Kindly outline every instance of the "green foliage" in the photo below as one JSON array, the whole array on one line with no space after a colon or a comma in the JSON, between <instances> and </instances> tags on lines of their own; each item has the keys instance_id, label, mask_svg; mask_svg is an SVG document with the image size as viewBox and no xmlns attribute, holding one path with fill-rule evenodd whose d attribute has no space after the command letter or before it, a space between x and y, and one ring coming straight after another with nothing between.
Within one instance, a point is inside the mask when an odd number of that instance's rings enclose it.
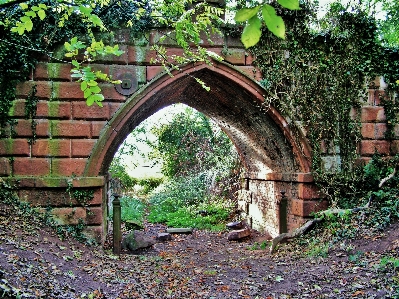
<instances>
[{"instance_id":1,"label":"green foliage","mask_svg":"<svg viewBox=\"0 0 399 299\"><path fill-rule=\"evenodd\" d=\"M52 60L53 48L68 39L66 47L69 54L76 54L76 51L85 50L83 61L73 60L74 71L72 75L81 81L81 88L85 95L88 104L96 103L100 106L103 99L101 90L97 84L98 80L112 81L108 76L91 68L87 63L100 56L109 54L120 55L121 51L113 45L106 45L101 41L94 40L94 34L100 30L121 28L119 27L130 25L132 34L142 33L144 27L151 24L150 15L151 10L147 1L124 1L123 5L116 1L79 1L79 3L70 3L54 0L33 0L19 5L18 2L4 1L0 4L0 30L1 34L0 53L0 71L2 75L0 79L0 127L3 135L10 134L10 130L4 130L16 122L9 113L12 106L12 102L15 98L15 87L18 82L27 80L29 74L36 64L38 57L47 56ZM85 45L87 41L79 41L76 36L87 36L90 40L89 46ZM36 106L32 106L30 112L34 110ZM34 117L28 113L26 117ZM136 13L140 10L140 14Z\"/></svg>"},{"instance_id":2,"label":"green foliage","mask_svg":"<svg viewBox=\"0 0 399 299\"><path fill-rule=\"evenodd\" d=\"M335 244L339 242L345 242L349 239L364 237L368 238L380 233L391 224L399 220L399 196L398 192L399 178L397 174L384 183L380 188L379 186L380 182L394 172L393 168L398 167L398 156L388 159L375 155L369 164L360 169L355 181L347 182L352 185L347 189L343 188L338 188L335 196L341 199L332 204L343 209L351 209L363 206L370 201L369 208L351 212L344 212L340 214L324 213L325 221L316 225L316 227L298 240L299 244L308 248L308 251L314 254L323 249L324 244ZM350 261L357 263L361 256L359 252L349 256ZM344 185L344 181L339 182ZM323 244L319 246L315 244Z\"/></svg>"},{"instance_id":3,"label":"green foliage","mask_svg":"<svg viewBox=\"0 0 399 299\"><path fill-rule=\"evenodd\" d=\"M145 214L145 210L146 206L141 200L133 197L127 196L123 196L120 198L121 206L121 218L123 222L129 221L133 222L139 225L141 225L143 222Z\"/></svg>"},{"instance_id":4,"label":"green foliage","mask_svg":"<svg viewBox=\"0 0 399 299\"><path fill-rule=\"evenodd\" d=\"M149 210L148 221L155 223L164 223L169 226L178 227L191 227L200 229L217 230L221 230L225 228L225 222L229 217L235 203L224 199L220 199L207 195L207 189L206 176L203 174L189 177L179 177L169 181L160 188L154 191L149 200L150 205ZM204 211L203 215L198 211Z\"/></svg>"},{"instance_id":5,"label":"green foliage","mask_svg":"<svg viewBox=\"0 0 399 299\"><path fill-rule=\"evenodd\" d=\"M383 257L380 262L380 266L383 268L387 268L389 266L393 267L395 271L398 267L399 269L399 259L397 258L391 257L387 256L389 257Z\"/></svg>"},{"instance_id":6,"label":"green foliage","mask_svg":"<svg viewBox=\"0 0 399 299\"><path fill-rule=\"evenodd\" d=\"M383 75L389 85L388 98L383 104L389 118L387 122L391 133L398 120L398 109L397 100L393 99L398 87L395 81L399 78L396 52L381 47L379 41L376 20L359 7L347 8L335 2L323 19L317 20L315 16L316 7L304 3L299 11L281 10L282 17L290 30L286 32L286 39L282 40L265 31L258 44L249 50L256 58L255 63L260 69L263 75L261 83L266 90L264 109L271 105L277 108L292 123L298 126L296 137L299 141L302 137L302 127L312 147L312 170L315 179L333 204L345 197L361 195L362 190L358 182L363 173L353 165L358 156L357 145L361 138L359 112L362 102L368 95L368 87L364 82L370 82L378 75ZM329 166L327 156L337 156L339 160L335 166Z\"/></svg>"},{"instance_id":7,"label":"green foliage","mask_svg":"<svg viewBox=\"0 0 399 299\"><path fill-rule=\"evenodd\" d=\"M168 213L162 211L162 205L159 207L157 207L159 214L151 213L149 216L149 221L155 223L164 223L170 227L190 227L199 229L203 229L213 231L219 231L225 228L225 222L228 218L230 213L225 207L216 205L210 205L206 206L208 210L211 210L207 216L202 216L198 215L197 211L193 210L193 207L178 207L176 211Z\"/></svg>"},{"instance_id":8,"label":"green foliage","mask_svg":"<svg viewBox=\"0 0 399 299\"><path fill-rule=\"evenodd\" d=\"M177 177L167 181L151 195L149 202L152 206L150 214L150 219L152 212L156 218L157 213L166 212L175 212L179 207L194 206L198 205L206 198L207 192L206 175L204 174L194 176L186 177Z\"/></svg>"},{"instance_id":9,"label":"green foliage","mask_svg":"<svg viewBox=\"0 0 399 299\"><path fill-rule=\"evenodd\" d=\"M362 251L357 251L356 253L348 256L348 260L351 262L357 263L359 260L364 254Z\"/></svg>"},{"instance_id":10,"label":"green foliage","mask_svg":"<svg viewBox=\"0 0 399 299\"><path fill-rule=\"evenodd\" d=\"M392 46L397 47L399 46L399 2L392 0L377 0L375 1L370 1L370 5L375 5L382 4L382 10L385 14L384 18L379 20L379 30L381 34L384 45Z\"/></svg>"},{"instance_id":11,"label":"green foliage","mask_svg":"<svg viewBox=\"0 0 399 299\"><path fill-rule=\"evenodd\" d=\"M126 170L126 166L122 163L122 160L119 155L118 157L114 157L114 158L109 168L109 172L114 180L118 180L120 189L122 189L121 190L117 192L125 193L133 191L134 187L138 182L138 180L132 177L128 174Z\"/></svg>"},{"instance_id":12,"label":"green foliage","mask_svg":"<svg viewBox=\"0 0 399 299\"><path fill-rule=\"evenodd\" d=\"M247 22L242 34L241 39L242 42L246 48L252 47L258 43L260 39L262 33L261 29L262 25L262 22L258 15L260 11L261 14L268 30L281 39L285 39L285 25L284 21L282 17L277 15L274 7L269 4L265 3L265 4L249 8L242 8L237 11L234 18L235 22ZM292 10L296 10L300 9L298 0L278 0L277 2L283 7Z\"/></svg>"},{"instance_id":13,"label":"green foliage","mask_svg":"<svg viewBox=\"0 0 399 299\"><path fill-rule=\"evenodd\" d=\"M184 112L178 113L166 124L156 124L151 127L145 123L136 128L132 134L137 143L133 143L132 152L140 148L138 144L143 143L150 146L152 150L147 158L163 164L162 171L166 178L160 186L162 180L158 179L147 182L147 178L137 183L143 186L149 185L144 190L149 196L149 210L148 221L166 223L170 226L190 226L198 228L215 229L223 229L225 224L220 221L227 219L235 203L235 192L239 185L238 179L240 166L238 162L238 158L228 137L202 114L187 107ZM158 139L150 137L146 134L150 129ZM197 211L206 211L206 216L201 216ZM122 150L128 153L127 147L123 146ZM154 189L150 194L149 189ZM219 201L218 197L224 199Z\"/></svg>"},{"instance_id":14,"label":"green foliage","mask_svg":"<svg viewBox=\"0 0 399 299\"><path fill-rule=\"evenodd\" d=\"M69 181L68 184L66 191L69 195L71 199L71 200L75 200L82 206L88 209L88 205L91 200L93 200L94 196L94 189L78 188L73 187L73 185L71 181Z\"/></svg>"},{"instance_id":15,"label":"green foliage","mask_svg":"<svg viewBox=\"0 0 399 299\"><path fill-rule=\"evenodd\" d=\"M161 41L168 37L174 39L183 50L184 54L181 56L171 55L167 55L165 48L156 44L152 47L157 53L157 57L155 61L159 62L164 66L166 70L173 69L178 69L178 64L196 61L204 61L211 64L208 51L201 46L204 36L212 45L212 34L222 34L220 28L223 23L221 17L225 11L221 8L214 7L205 2L195 2L191 0L183 0L181 1L174 1L173 3L165 1L158 1L152 6L153 10L152 15L154 19L162 25L170 28L171 32L161 38Z\"/></svg>"},{"instance_id":16,"label":"green foliage","mask_svg":"<svg viewBox=\"0 0 399 299\"><path fill-rule=\"evenodd\" d=\"M140 190L141 193L145 195L147 195L159 186L164 180L164 178L160 177L146 177L138 180L138 185L142 187L142 190Z\"/></svg>"},{"instance_id":17,"label":"green foliage","mask_svg":"<svg viewBox=\"0 0 399 299\"><path fill-rule=\"evenodd\" d=\"M99 79L100 80L116 84L121 82L113 80L108 76L100 71L93 71L91 66L82 66L95 59L99 56L112 55L120 56L124 52L119 50L118 45L113 46L105 46L102 41L96 41L93 35L91 45L87 47L84 43L78 40L77 37L72 38L70 42L65 42L64 45L67 52L64 56L73 58L79 56L79 49L85 49L83 61L72 60L72 64L74 67L71 71L72 73L71 78L77 78L79 83L81 81L80 88L84 93L84 97L88 106L92 105L95 103L102 108L102 102L105 98L101 93L101 89L98 84Z\"/></svg>"},{"instance_id":18,"label":"green foliage","mask_svg":"<svg viewBox=\"0 0 399 299\"><path fill-rule=\"evenodd\" d=\"M169 178L177 175L182 176L192 173L199 173L218 166L224 165L224 168L232 168L236 166L238 157L234 151L232 143L226 135L203 114L187 107L185 111L175 115L169 123L153 126L150 130L157 138L156 142L148 143L153 149L148 158L154 159L157 163L162 163L162 173Z\"/></svg>"},{"instance_id":19,"label":"green foliage","mask_svg":"<svg viewBox=\"0 0 399 299\"><path fill-rule=\"evenodd\" d=\"M269 248L270 246L270 242L266 241L264 241L260 243L256 242L253 242L255 243L247 248L250 250L265 250Z\"/></svg>"},{"instance_id":20,"label":"green foliage","mask_svg":"<svg viewBox=\"0 0 399 299\"><path fill-rule=\"evenodd\" d=\"M11 28L11 32L16 32L20 35L23 35L25 31L29 31L28 32L32 31L33 27L33 23L32 19L39 17L40 20L43 20L46 16L46 12L48 8L45 4L41 3L40 2L37 6L35 5L31 6L30 11L29 9L29 5L25 3L21 3L20 6L23 11L24 9L24 16L20 17L20 21L16 21L15 27Z\"/></svg>"}]
</instances>

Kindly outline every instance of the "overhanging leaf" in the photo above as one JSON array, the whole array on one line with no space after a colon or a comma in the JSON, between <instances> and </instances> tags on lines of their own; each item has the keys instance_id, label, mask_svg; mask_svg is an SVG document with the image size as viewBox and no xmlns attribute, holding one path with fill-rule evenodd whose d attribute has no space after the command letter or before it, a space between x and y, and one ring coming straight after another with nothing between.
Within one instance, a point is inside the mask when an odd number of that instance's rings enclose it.
<instances>
[{"instance_id":1,"label":"overhanging leaf","mask_svg":"<svg viewBox=\"0 0 399 299\"><path fill-rule=\"evenodd\" d=\"M92 95L88 97L86 101L86 103L88 106L92 106L94 104L95 100L94 95Z\"/></svg>"},{"instance_id":2,"label":"overhanging leaf","mask_svg":"<svg viewBox=\"0 0 399 299\"><path fill-rule=\"evenodd\" d=\"M91 90L88 88L84 90L84 98L85 98L89 99L92 94Z\"/></svg>"},{"instance_id":3,"label":"overhanging leaf","mask_svg":"<svg viewBox=\"0 0 399 299\"><path fill-rule=\"evenodd\" d=\"M39 17L42 21L46 16L46 14L44 10L39 10L37 14L38 14Z\"/></svg>"},{"instance_id":4,"label":"overhanging leaf","mask_svg":"<svg viewBox=\"0 0 399 299\"><path fill-rule=\"evenodd\" d=\"M101 88L98 86L92 86L94 87L90 87L90 91L93 93L100 93L101 92Z\"/></svg>"},{"instance_id":5,"label":"overhanging leaf","mask_svg":"<svg viewBox=\"0 0 399 299\"><path fill-rule=\"evenodd\" d=\"M99 106L103 106L102 105L100 102L104 100L104 96L101 94L93 94L87 98L86 102L88 106L91 106L95 101Z\"/></svg>"},{"instance_id":6,"label":"overhanging leaf","mask_svg":"<svg viewBox=\"0 0 399 299\"><path fill-rule=\"evenodd\" d=\"M299 0L277 0L277 1L280 5L284 7L292 10L296 10L300 9L299 4Z\"/></svg>"},{"instance_id":7,"label":"overhanging leaf","mask_svg":"<svg viewBox=\"0 0 399 299\"><path fill-rule=\"evenodd\" d=\"M262 12L263 18L265 22L268 29L274 34L279 37L283 39L285 39L285 25L283 19L279 16L277 16L275 10L271 5L265 4L263 7Z\"/></svg>"},{"instance_id":8,"label":"overhanging leaf","mask_svg":"<svg viewBox=\"0 0 399 299\"><path fill-rule=\"evenodd\" d=\"M87 83L88 82L84 81L82 83L81 81L81 86L80 86L82 91L85 91L87 88Z\"/></svg>"},{"instance_id":9,"label":"overhanging leaf","mask_svg":"<svg viewBox=\"0 0 399 299\"><path fill-rule=\"evenodd\" d=\"M26 21L24 25L25 25L25 29L28 31L31 31L33 28L33 23L30 18L28 21Z\"/></svg>"},{"instance_id":10,"label":"overhanging leaf","mask_svg":"<svg viewBox=\"0 0 399 299\"><path fill-rule=\"evenodd\" d=\"M258 43L261 36L261 21L255 14L249 21L246 27L245 27L241 37L241 40L245 47L246 48L253 46Z\"/></svg>"},{"instance_id":11,"label":"overhanging leaf","mask_svg":"<svg viewBox=\"0 0 399 299\"><path fill-rule=\"evenodd\" d=\"M254 16L256 15L260 8L260 6L257 6L253 8L243 8L236 12L236 16L235 14L234 20L238 22L242 22L246 21L250 19Z\"/></svg>"}]
</instances>

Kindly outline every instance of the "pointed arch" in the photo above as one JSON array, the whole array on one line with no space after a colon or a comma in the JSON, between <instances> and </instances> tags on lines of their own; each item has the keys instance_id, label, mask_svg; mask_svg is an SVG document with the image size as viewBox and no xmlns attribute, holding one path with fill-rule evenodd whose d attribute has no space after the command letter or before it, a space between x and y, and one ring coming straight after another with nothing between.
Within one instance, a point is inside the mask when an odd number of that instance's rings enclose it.
<instances>
[{"instance_id":1,"label":"pointed arch","mask_svg":"<svg viewBox=\"0 0 399 299\"><path fill-rule=\"evenodd\" d=\"M178 71L174 71L172 77L167 74L162 74L140 89L122 105L102 131L85 168L85 176L96 176L105 174L118 148L132 130L144 120L162 108L175 103L184 103L207 115L217 122L233 141L246 168L248 177L263 178L270 173L306 173L310 171L310 148L306 140L298 129L292 124L288 123L274 107L270 106L265 107L264 100L265 91L259 84L231 65L221 62L215 62L211 65L203 63L186 65ZM211 89L207 92L194 78L201 79Z\"/></svg>"}]
</instances>

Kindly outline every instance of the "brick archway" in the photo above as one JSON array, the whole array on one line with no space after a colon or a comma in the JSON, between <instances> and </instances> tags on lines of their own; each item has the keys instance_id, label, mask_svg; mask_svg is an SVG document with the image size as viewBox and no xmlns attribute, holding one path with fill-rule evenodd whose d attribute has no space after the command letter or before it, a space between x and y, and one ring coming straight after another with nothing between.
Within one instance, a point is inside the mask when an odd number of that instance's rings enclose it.
<instances>
[{"instance_id":1,"label":"brick archway","mask_svg":"<svg viewBox=\"0 0 399 299\"><path fill-rule=\"evenodd\" d=\"M132 130L144 120L159 110L174 103L183 103L211 117L227 134L235 145L246 168L245 182L240 193L240 205L247 213L248 220L255 228L267 230L275 236L279 231L278 206L277 202L282 190L286 191L289 199L288 214L288 229L298 226L309 211L304 213L303 208L304 200L315 198L313 192L303 199L304 189L308 191L312 180L309 163L310 149L305 138L301 138L301 132L297 130L282 117L274 107L264 105L264 90L260 85L240 71L226 63L214 62L212 66L205 63L188 65L173 73L173 77L166 74L157 77L130 97L103 129L89 159L84 172L85 177L105 176L110 164L118 148ZM199 78L211 88L207 91L196 82L194 78Z\"/></svg>"},{"instance_id":2,"label":"brick archway","mask_svg":"<svg viewBox=\"0 0 399 299\"><path fill-rule=\"evenodd\" d=\"M300 132L283 118L274 107L264 105L264 91L261 86L243 73L226 63L214 62L212 66L205 63L186 66L174 72L172 77L167 74L162 74L140 89L131 97L126 102L106 125L99 137L86 166L84 175L89 177L101 175L105 175L117 149L134 128L151 115L163 108L175 103L183 103L209 116L224 130L234 143L248 171L247 175L256 178L262 179L270 173L308 173L310 169L310 148L305 138L296 138ZM206 91L194 78L199 78L210 87L210 91Z\"/></svg>"},{"instance_id":3,"label":"brick archway","mask_svg":"<svg viewBox=\"0 0 399 299\"><path fill-rule=\"evenodd\" d=\"M0 138L0 176L17 184L19 197L37 207L51 206L54 217L61 224L76 224L79 219L83 219L87 225L87 232L99 239L104 236L108 204L106 180L108 167L118 147L135 126L158 110L175 102L182 102L204 113L216 121L234 143L247 170L243 178L242 189L239 194L239 204L254 227L267 230L274 236L282 229L278 222L280 191L286 191L288 202L286 217L288 230L298 227L314 212L326 207L313 183L309 161L312 154L306 138L295 124L284 119L275 108L264 104L265 90L256 82L262 79L262 74L253 64L255 57L248 54L238 39L230 36L215 36L211 45L204 39L204 47L224 58L227 63L214 61L213 66L201 63L188 65L175 72L172 78L167 75L159 75L163 70L162 65L150 63L157 54L151 47L155 44L161 44L172 54L183 55L182 49L178 47L173 39L159 40L166 33L164 29L156 28L144 33L149 37L144 40L133 37L128 29L115 32L111 38L125 52L120 57L104 57L92 67L120 80L125 74L134 76L140 88L130 97L119 93L113 84L104 82L99 83L105 99L102 108L95 106L87 107L79 82L71 78L71 65L57 60L49 61L45 59L36 65L27 81L19 83L15 92L16 98L10 113L17 122L13 129L6 127L6 134ZM392 156L399 152L399 125L395 125L393 139L386 139L387 123L380 97L384 94L384 83L379 79L374 82L375 89L370 89L368 99L361 99L363 105L359 111L353 110L351 115L358 116L362 125L362 137L358 145L359 162L367 162L376 151L383 155ZM30 120L25 119L26 98L35 85L37 92L37 113L34 121L35 133ZM327 168L339 164L339 154L321 144L323 160ZM93 192L88 209L67 192L71 186L78 191ZM195 81L194 76L203 80L211 89L208 93ZM63 49L58 49L53 54L62 60L64 55Z\"/></svg>"}]
</instances>

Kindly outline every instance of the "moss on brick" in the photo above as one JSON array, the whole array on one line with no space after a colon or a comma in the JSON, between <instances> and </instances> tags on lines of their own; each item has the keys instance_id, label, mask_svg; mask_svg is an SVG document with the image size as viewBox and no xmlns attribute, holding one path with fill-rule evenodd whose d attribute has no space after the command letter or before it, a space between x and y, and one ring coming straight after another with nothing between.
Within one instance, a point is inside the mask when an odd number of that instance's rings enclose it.
<instances>
[{"instance_id":1,"label":"moss on brick","mask_svg":"<svg viewBox=\"0 0 399 299\"><path fill-rule=\"evenodd\" d=\"M66 50L62 44L61 46L60 46L56 49L53 51L52 57L56 58L57 59L63 60L65 58Z\"/></svg>"},{"instance_id":2,"label":"moss on brick","mask_svg":"<svg viewBox=\"0 0 399 299\"><path fill-rule=\"evenodd\" d=\"M13 139L3 139L2 141L4 148L5 154L8 155L13 155L14 153L14 148L15 140Z\"/></svg>"},{"instance_id":3,"label":"moss on brick","mask_svg":"<svg viewBox=\"0 0 399 299\"><path fill-rule=\"evenodd\" d=\"M139 37L134 34L137 34L133 31L130 31L131 34L130 39L131 40L133 45L138 46L148 46L148 42L150 33L148 32L145 33L140 35Z\"/></svg>"},{"instance_id":4,"label":"moss on brick","mask_svg":"<svg viewBox=\"0 0 399 299\"><path fill-rule=\"evenodd\" d=\"M55 187L53 188L60 187L66 187L67 185L67 180L64 178L62 179L54 177L41 177L43 178L39 178L43 181L40 183L47 187Z\"/></svg>"},{"instance_id":5,"label":"moss on brick","mask_svg":"<svg viewBox=\"0 0 399 299\"><path fill-rule=\"evenodd\" d=\"M146 67L142 66L139 66L135 68L135 77L136 77L138 82L141 83L146 83Z\"/></svg>"},{"instance_id":6,"label":"moss on brick","mask_svg":"<svg viewBox=\"0 0 399 299\"><path fill-rule=\"evenodd\" d=\"M54 101L59 100L60 96L60 83L58 82L52 82L52 89L50 101Z\"/></svg>"},{"instance_id":7,"label":"moss on brick","mask_svg":"<svg viewBox=\"0 0 399 299\"><path fill-rule=\"evenodd\" d=\"M58 133L57 127L60 121L56 120L53 120L49 122L50 134L52 136L57 136L59 132Z\"/></svg>"},{"instance_id":8,"label":"moss on brick","mask_svg":"<svg viewBox=\"0 0 399 299\"><path fill-rule=\"evenodd\" d=\"M58 102L52 101L54 102L47 102L48 108L48 116L51 117L57 117L59 116L60 102L56 101Z\"/></svg>"},{"instance_id":9,"label":"moss on brick","mask_svg":"<svg viewBox=\"0 0 399 299\"><path fill-rule=\"evenodd\" d=\"M58 63L48 63L47 66L49 79L52 79L59 78L61 74L61 69L64 64Z\"/></svg>"},{"instance_id":10,"label":"moss on brick","mask_svg":"<svg viewBox=\"0 0 399 299\"><path fill-rule=\"evenodd\" d=\"M12 105L8 113L9 116L14 116L15 114L15 107L17 103L18 102L14 101L13 100Z\"/></svg>"},{"instance_id":11,"label":"moss on brick","mask_svg":"<svg viewBox=\"0 0 399 299\"><path fill-rule=\"evenodd\" d=\"M50 140L49 141L49 154L52 156L60 156L61 148L60 140L54 139Z\"/></svg>"},{"instance_id":12,"label":"moss on brick","mask_svg":"<svg viewBox=\"0 0 399 299\"><path fill-rule=\"evenodd\" d=\"M149 48L143 47L134 47L135 49L135 55L136 53L135 61L140 62L146 62L146 59L147 53L149 50Z\"/></svg>"}]
</instances>

